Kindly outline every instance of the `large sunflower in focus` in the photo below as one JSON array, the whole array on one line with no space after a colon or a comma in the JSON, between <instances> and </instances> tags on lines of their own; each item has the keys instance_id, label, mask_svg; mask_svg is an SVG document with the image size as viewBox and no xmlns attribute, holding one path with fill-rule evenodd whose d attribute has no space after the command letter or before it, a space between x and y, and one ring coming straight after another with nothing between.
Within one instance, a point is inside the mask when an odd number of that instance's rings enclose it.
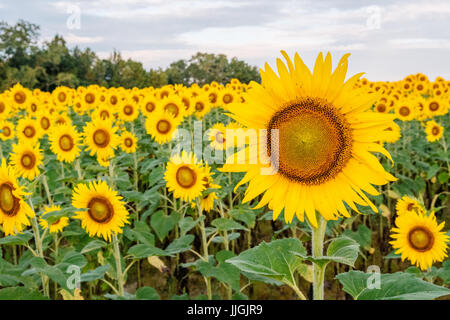
<instances>
[{"instance_id":1,"label":"large sunflower in focus","mask_svg":"<svg viewBox=\"0 0 450 320\"><path fill-rule=\"evenodd\" d=\"M359 213L356 204L370 207L377 212L376 208L365 194L378 195L378 191L371 185L382 185L397 179L386 172L372 152L379 152L389 157L389 153L377 142L393 133L384 130L393 125L394 115L376 113L370 110L375 101L379 98L379 94L363 94L364 90L355 88L355 84L362 74L358 74L345 81L348 64L348 54L343 56L332 73L331 55L327 54L324 60L321 52L318 56L312 74L296 53L293 63L284 51L281 52L287 61L287 66L277 58L278 76L266 63L265 70L261 70L262 86L252 81L251 88L243 95L245 103L231 103L227 106L231 117L252 131L257 135L257 144L253 143L228 159L222 170L228 172L248 172L239 184L249 182L243 202L247 202L264 193L257 207L261 207L267 204L273 211L273 219L277 218L283 209L285 219L289 224L295 215L303 222L305 213L310 223L317 227L316 210L327 220L334 220L341 216L350 217L346 204Z\"/></svg>"},{"instance_id":2,"label":"large sunflower in focus","mask_svg":"<svg viewBox=\"0 0 450 320\"><path fill-rule=\"evenodd\" d=\"M77 131L75 127L69 124L67 125L63 125L55 126L50 135L49 134L50 148L57 157L57 160L62 161L69 163L73 162L80 153L80 147L81 135Z\"/></svg>"},{"instance_id":3,"label":"large sunflower in focus","mask_svg":"<svg viewBox=\"0 0 450 320\"><path fill-rule=\"evenodd\" d=\"M111 236L114 234L122 233L122 228L128 221L128 212L125 207L122 197L118 195L116 191L114 191L103 181L92 182L88 185L84 184L79 184L74 188L72 196L72 204L75 208L88 210L75 212L75 216L72 218L81 220L82 227L88 232L89 236L101 236L106 240L111 241Z\"/></svg>"},{"instance_id":4,"label":"large sunflower in focus","mask_svg":"<svg viewBox=\"0 0 450 320\"><path fill-rule=\"evenodd\" d=\"M435 261L443 261L447 254L448 247L447 243L450 239L442 230L445 224L443 221L439 226L433 212L429 216L412 212L414 213L402 215L397 218L395 222L396 228L392 228L393 233L391 236L394 240L390 242L395 249L397 254L401 254L402 261L408 259L422 270L430 268Z\"/></svg>"},{"instance_id":5,"label":"large sunflower in focus","mask_svg":"<svg viewBox=\"0 0 450 320\"><path fill-rule=\"evenodd\" d=\"M34 212L28 204L24 201L23 196L27 195L23 189L23 188L18 185L17 177L18 178L16 171L12 166L7 166L6 162L3 158L0 168L0 223L3 227L3 231L6 236L21 232L25 226L29 226L30 224L29 218L34 217Z\"/></svg>"}]
</instances>

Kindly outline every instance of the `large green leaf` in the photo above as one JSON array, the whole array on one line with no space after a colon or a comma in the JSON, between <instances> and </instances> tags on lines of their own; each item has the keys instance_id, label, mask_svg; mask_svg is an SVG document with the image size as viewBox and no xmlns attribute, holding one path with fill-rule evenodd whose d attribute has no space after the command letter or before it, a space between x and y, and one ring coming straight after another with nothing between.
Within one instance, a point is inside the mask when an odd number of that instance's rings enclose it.
<instances>
[{"instance_id":1,"label":"large green leaf","mask_svg":"<svg viewBox=\"0 0 450 320\"><path fill-rule=\"evenodd\" d=\"M93 240L92 240L81 250L81 254L84 254L92 251L97 250L106 246L107 244L107 243L101 240L95 239Z\"/></svg>"},{"instance_id":2,"label":"large green leaf","mask_svg":"<svg viewBox=\"0 0 450 320\"><path fill-rule=\"evenodd\" d=\"M167 254L164 250L145 244L139 244L132 247L128 250L128 254L131 254L135 258L139 259L146 258L150 256L166 256Z\"/></svg>"},{"instance_id":3,"label":"large green leaf","mask_svg":"<svg viewBox=\"0 0 450 320\"><path fill-rule=\"evenodd\" d=\"M151 287L140 287L136 292L136 299L139 300L159 300L161 299L159 295L155 289Z\"/></svg>"},{"instance_id":4,"label":"large green leaf","mask_svg":"<svg viewBox=\"0 0 450 320\"><path fill-rule=\"evenodd\" d=\"M331 262L335 262L345 264L353 267L356 260L358 256L359 248L359 244L354 240L344 236L336 238L330 243L328 247L326 256L316 257L308 256L305 254L294 252L294 254L304 259L312 262L322 267L326 265Z\"/></svg>"},{"instance_id":5,"label":"large green leaf","mask_svg":"<svg viewBox=\"0 0 450 320\"><path fill-rule=\"evenodd\" d=\"M363 225L359 225L357 231L347 230L343 231L343 235L348 237L358 242L361 247L367 250L369 250L371 246L371 231L367 226Z\"/></svg>"},{"instance_id":6,"label":"large green leaf","mask_svg":"<svg viewBox=\"0 0 450 320\"><path fill-rule=\"evenodd\" d=\"M361 271L349 271L351 272L342 273L336 276L343 286L344 290L357 300L429 300L450 294L450 289L427 282L410 273L399 272L391 274L380 274L380 289L372 288L368 285L371 281L370 277L376 277L376 273L365 273Z\"/></svg>"},{"instance_id":7,"label":"large green leaf","mask_svg":"<svg viewBox=\"0 0 450 320\"><path fill-rule=\"evenodd\" d=\"M444 281L444 284L449 284L450 282L450 260L448 260L443 263L442 268L440 268L438 272L438 276Z\"/></svg>"},{"instance_id":8,"label":"large green leaf","mask_svg":"<svg viewBox=\"0 0 450 320\"><path fill-rule=\"evenodd\" d=\"M34 270L47 276L52 280L58 283L61 287L67 291L72 292L67 286L67 278L63 271L62 271L56 266L51 266L47 264L45 260L39 257L35 257L31 259L31 265L34 269ZM30 273L31 275L33 270L26 270L23 275Z\"/></svg>"},{"instance_id":9,"label":"large green leaf","mask_svg":"<svg viewBox=\"0 0 450 320\"><path fill-rule=\"evenodd\" d=\"M33 236L30 232L23 232L25 233L20 233L16 235L9 236L1 238L0 241L0 245L23 245L27 244L30 239L34 237Z\"/></svg>"},{"instance_id":10,"label":"large green leaf","mask_svg":"<svg viewBox=\"0 0 450 320\"><path fill-rule=\"evenodd\" d=\"M82 274L81 277L80 282L88 282L98 280L104 278L104 277L106 273L111 267L110 263L102 266L96 268L96 269L88 271Z\"/></svg>"},{"instance_id":11,"label":"large green leaf","mask_svg":"<svg viewBox=\"0 0 450 320\"><path fill-rule=\"evenodd\" d=\"M169 244L165 250L167 254L171 255L189 250L192 246L192 242L194 241L194 235L188 234L190 235L186 235L179 237L181 238L176 239L171 243Z\"/></svg>"},{"instance_id":12,"label":"large green leaf","mask_svg":"<svg viewBox=\"0 0 450 320\"><path fill-rule=\"evenodd\" d=\"M301 265L302 259L298 256L306 256L306 250L300 240L290 238L286 239L275 240L269 243L263 242L259 245L243 252L238 256L225 261L240 269L243 272L257 276L262 281L268 280L268 282L280 281L291 286L295 284L294 272Z\"/></svg>"},{"instance_id":13,"label":"large green leaf","mask_svg":"<svg viewBox=\"0 0 450 320\"><path fill-rule=\"evenodd\" d=\"M202 216L195 220L191 217L186 217L182 219L178 222L180 228L180 232L182 236L184 235L198 224L200 221L205 219L205 216Z\"/></svg>"},{"instance_id":14,"label":"large green leaf","mask_svg":"<svg viewBox=\"0 0 450 320\"><path fill-rule=\"evenodd\" d=\"M8 287L10 288L6 288L0 289L0 300L49 300L38 291L23 287Z\"/></svg>"},{"instance_id":15,"label":"large green leaf","mask_svg":"<svg viewBox=\"0 0 450 320\"><path fill-rule=\"evenodd\" d=\"M177 212L173 212L169 215L165 215L162 210L157 212L153 213L151 217L150 224L160 240L163 241L170 231L175 227L179 220L180 216Z\"/></svg>"},{"instance_id":16,"label":"large green leaf","mask_svg":"<svg viewBox=\"0 0 450 320\"><path fill-rule=\"evenodd\" d=\"M220 231L240 230L243 230L248 231L248 229L237 222L233 220L225 218L217 218L210 223Z\"/></svg>"}]
</instances>

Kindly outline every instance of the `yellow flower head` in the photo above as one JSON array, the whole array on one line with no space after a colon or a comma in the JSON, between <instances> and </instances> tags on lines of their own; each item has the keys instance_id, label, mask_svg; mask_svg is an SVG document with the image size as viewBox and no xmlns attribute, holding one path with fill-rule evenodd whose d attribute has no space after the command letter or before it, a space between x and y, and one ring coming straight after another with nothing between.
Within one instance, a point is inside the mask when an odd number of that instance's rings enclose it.
<instances>
[{"instance_id":1,"label":"yellow flower head","mask_svg":"<svg viewBox=\"0 0 450 320\"><path fill-rule=\"evenodd\" d=\"M58 205L54 205L50 207L46 206L42 215L39 221L43 229L45 229L49 228L49 232L52 233L57 233L62 232L65 227L69 224L69 218L67 217L62 217L60 218L49 226L48 222L45 218L46 215L51 212L60 211L61 207Z\"/></svg>"},{"instance_id":2,"label":"yellow flower head","mask_svg":"<svg viewBox=\"0 0 450 320\"><path fill-rule=\"evenodd\" d=\"M69 163L73 162L80 154L81 133L80 135L74 126L69 124L67 125L59 125L54 127L49 137L50 144L50 148L55 155L57 156L57 160L62 161Z\"/></svg>"},{"instance_id":3,"label":"yellow flower head","mask_svg":"<svg viewBox=\"0 0 450 320\"><path fill-rule=\"evenodd\" d=\"M442 138L444 131L444 127L440 125L433 120L427 122L425 127L426 139L430 142L434 142L439 140Z\"/></svg>"},{"instance_id":4,"label":"yellow flower head","mask_svg":"<svg viewBox=\"0 0 450 320\"><path fill-rule=\"evenodd\" d=\"M11 163L15 168L20 176L29 180L33 180L37 176L40 174L39 166L42 164L43 157L39 148L39 142L33 146L28 143L20 143L13 145L13 153L10 155Z\"/></svg>"}]
</instances>

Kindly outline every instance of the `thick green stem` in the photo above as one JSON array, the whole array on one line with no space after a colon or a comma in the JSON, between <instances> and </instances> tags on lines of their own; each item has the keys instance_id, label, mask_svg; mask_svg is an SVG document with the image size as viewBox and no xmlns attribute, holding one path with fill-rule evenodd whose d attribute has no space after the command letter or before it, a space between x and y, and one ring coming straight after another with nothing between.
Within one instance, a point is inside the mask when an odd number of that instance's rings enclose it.
<instances>
[{"instance_id":1,"label":"thick green stem","mask_svg":"<svg viewBox=\"0 0 450 320\"><path fill-rule=\"evenodd\" d=\"M39 230L39 228L36 216L35 216L31 219L31 223L34 235L37 254L38 256L39 257L43 259L44 257L42 243L42 239ZM49 282L49 278L41 272L41 277L44 294L46 296L50 298ZM31 208L34 208L31 199L29 200Z\"/></svg>"},{"instance_id":2,"label":"thick green stem","mask_svg":"<svg viewBox=\"0 0 450 320\"><path fill-rule=\"evenodd\" d=\"M312 245L313 257L317 258L323 256L324 239L327 221L319 214L318 224L317 228L312 227ZM326 265L320 266L314 263L313 266L313 300L324 300L324 278Z\"/></svg>"},{"instance_id":3,"label":"thick green stem","mask_svg":"<svg viewBox=\"0 0 450 320\"><path fill-rule=\"evenodd\" d=\"M196 203L197 201L198 216L200 219L201 241L202 239L203 255L205 261L209 261L208 244L205 227L204 219L201 219L203 215L201 207L200 198L197 198ZM208 299L212 300L211 280L210 277L205 277L206 286Z\"/></svg>"},{"instance_id":4,"label":"thick green stem","mask_svg":"<svg viewBox=\"0 0 450 320\"><path fill-rule=\"evenodd\" d=\"M45 174L41 177L43 177L43 180L42 180L45 191L47 196L48 202L50 206L53 206L53 203L51 195L48 184L46 175Z\"/></svg>"},{"instance_id":5,"label":"thick green stem","mask_svg":"<svg viewBox=\"0 0 450 320\"><path fill-rule=\"evenodd\" d=\"M116 266L116 272L118 284L118 292L120 296L124 296L124 278L121 261L121 256L118 237L115 233L113 236L113 240L114 254Z\"/></svg>"}]
</instances>

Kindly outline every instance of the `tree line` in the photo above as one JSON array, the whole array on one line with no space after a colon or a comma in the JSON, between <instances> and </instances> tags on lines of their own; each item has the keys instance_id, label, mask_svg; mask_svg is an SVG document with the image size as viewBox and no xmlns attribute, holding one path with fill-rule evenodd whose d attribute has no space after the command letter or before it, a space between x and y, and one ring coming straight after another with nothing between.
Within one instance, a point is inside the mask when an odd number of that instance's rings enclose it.
<instances>
[{"instance_id":1,"label":"tree line","mask_svg":"<svg viewBox=\"0 0 450 320\"><path fill-rule=\"evenodd\" d=\"M19 82L24 86L31 89L38 88L49 92L58 86L74 87L95 84L107 87L143 88L151 86L158 87L168 84L183 84L188 86L195 82L201 85L215 81L222 83L227 83L233 78L238 78L241 82L260 81L258 69L235 57L229 59L223 54L197 53L189 59L172 62L165 70L161 68L146 70L141 63L130 59L124 59L118 51L113 51L108 59L101 59L90 48L82 49L77 46L69 49L65 40L61 35L55 35L52 40L39 45L40 26L20 19L15 25L10 25L4 21L0 22L0 92Z\"/></svg>"}]
</instances>

